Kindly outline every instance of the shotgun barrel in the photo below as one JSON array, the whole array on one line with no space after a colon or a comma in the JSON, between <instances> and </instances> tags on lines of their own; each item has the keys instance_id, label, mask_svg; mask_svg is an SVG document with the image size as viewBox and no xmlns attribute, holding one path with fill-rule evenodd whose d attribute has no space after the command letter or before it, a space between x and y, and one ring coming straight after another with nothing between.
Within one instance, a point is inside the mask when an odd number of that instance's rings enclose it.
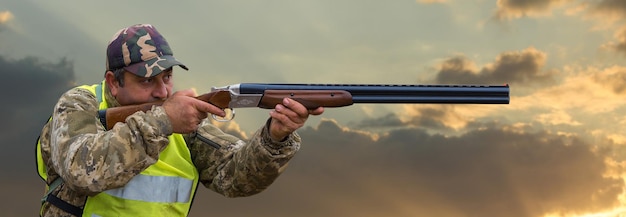
<instances>
[{"instance_id":1,"label":"shotgun barrel","mask_svg":"<svg viewBox=\"0 0 626 217\"><path fill-rule=\"evenodd\" d=\"M509 104L510 100L509 93L509 84L499 85L412 85L388 84L292 84L270 83L242 83L235 86L230 86L231 90L240 95L254 95L263 94L270 90L277 90L298 92L299 91L347 91L351 95L353 103L397 103L404 104L419 103L464 104Z\"/></svg>"}]
</instances>

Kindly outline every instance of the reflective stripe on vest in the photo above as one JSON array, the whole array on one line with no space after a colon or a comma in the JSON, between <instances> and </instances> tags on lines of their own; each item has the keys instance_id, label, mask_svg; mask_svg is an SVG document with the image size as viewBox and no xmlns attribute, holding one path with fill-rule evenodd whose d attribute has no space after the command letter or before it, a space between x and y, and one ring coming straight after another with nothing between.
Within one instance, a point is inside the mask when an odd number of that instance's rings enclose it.
<instances>
[{"instance_id":1,"label":"reflective stripe on vest","mask_svg":"<svg viewBox=\"0 0 626 217\"><path fill-rule=\"evenodd\" d=\"M180 202L184 203L189 201L191 194L191 190L193 186L193 180L184 179L179 177L151 176L140 174L136 176L122 188L108 190L104 193L117 197L125 199L146 201L151 202L158 202L171 203Z\"/></svg>"},{"instance_id":2,"label":"reflective stripe on vest","mask_svg":"<svg viewBox=\"0 0 626 217\"><path fill-rule=\"evenodd\" d=\"M191 160L190 154L183 137L179 134L173 134L168 137L170 144L160 153L158 161L134 177L123 187L104 191L88 198L83 211L83 216L187 216L198 184L198 173ZM99 110L106 109L108 105L104 96L104 80L101 84L81 87L88 90L95 95L99 102ZM45 167L42 162L38 162L40 169Z\"/></svg>"}]
</instances>

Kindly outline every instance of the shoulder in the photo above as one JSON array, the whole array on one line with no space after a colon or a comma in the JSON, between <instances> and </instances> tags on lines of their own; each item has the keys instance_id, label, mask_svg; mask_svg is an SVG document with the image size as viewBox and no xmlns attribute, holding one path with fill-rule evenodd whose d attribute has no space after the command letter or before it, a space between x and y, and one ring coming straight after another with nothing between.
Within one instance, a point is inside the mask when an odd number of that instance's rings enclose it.
<instances>
[{"instance_id":1,"label":"shoulder","mask_svg":"<svg viewBox=\"0 0 626 217\"><path fill-rule=\"evenodd\" d=\"M62 94L56 106L56 110L72 107L78 107L82 110L87 110L93 108L97 110L98 106L98 103L95 95L88 90L80 87L76 87L69 90Z\"/></svg>"},{"instance_id":2,"label":"shoulder","mask_svg":"<svg viewBox=\"0 0 626 217\"><path fill-rule=\"evenodd\" d=\"M60 100L71 101L86 101L84 102L92 101L96 102L96 96L87 89L79 87L75 87L62 94Z\"/></svg>"},{"instance_id":3,"label":"shoulder","mask_svg":"<svg viewBox=\"0 0 626 217\"><path fill-rule=\"evenodd\" d=\"M84 86L78 86L80 87L75 87L65 92L62 96L62 97L71 98L81 98L94 99L95 101L96 96L89 90L85 88L82 87Z\"/></svg>"}]
</instances>

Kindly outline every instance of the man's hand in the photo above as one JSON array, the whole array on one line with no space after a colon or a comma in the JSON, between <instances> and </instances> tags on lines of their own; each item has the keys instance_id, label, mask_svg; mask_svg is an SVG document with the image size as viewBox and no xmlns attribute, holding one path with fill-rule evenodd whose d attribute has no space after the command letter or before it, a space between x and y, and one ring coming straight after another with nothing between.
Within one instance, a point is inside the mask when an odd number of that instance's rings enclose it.
<instances>
[{"instance_id":1,"label":"man's hand","mask_svg":"<svg viewBox=\"0 0 626 217\"><path fill-rule=\"evenodd\" d=\"M168 97L162 106L163 106L171 122L174 133L190 133L195 131L200 123L208 116L208 112L222 117L225 116L225 112L219 108L209 103L196 99L196 95L194 91L190 89L176 92L170 97Z\"/></svg>"},{"instance_id":2,"label":"man's hand","mask_svg":"<svg viewBox=\"0 0 626 217\"><path fill-rule=\"evenodd\" d=\"M310 115L321 115L324 111L323 107L319 107L314 110L307 110L303 105L296 101L292 99L288 98L284 98L282 104L277 104L274 109L269 113L272 119L269 127L270 133L271 138L275 141L280 141L284 140L287 136L303 126Z\"/></svg>"}]
</instances>

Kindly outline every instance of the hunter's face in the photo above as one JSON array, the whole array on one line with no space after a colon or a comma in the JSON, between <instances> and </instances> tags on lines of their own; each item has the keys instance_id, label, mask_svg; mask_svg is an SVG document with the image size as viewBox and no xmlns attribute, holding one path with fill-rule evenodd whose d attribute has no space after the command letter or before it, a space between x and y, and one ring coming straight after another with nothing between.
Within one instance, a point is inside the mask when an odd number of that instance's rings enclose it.
<instances>
[{"instance_id":1,"label":"hunter's face","mask_svg":"<svg viewBox=\"0 0 626 217\"><path fill-rule=\"evenodd\" d=\"M121 105L127 105L138 104L160 100L163 100L172 95L173 83L173 72L171 68L155 76L147 78L138 76L129 72L124 72L124 86L119 86L119 83L115 82L117 85L114 84L111 88L111 93Z\"/></svg>"}]
</instances>

